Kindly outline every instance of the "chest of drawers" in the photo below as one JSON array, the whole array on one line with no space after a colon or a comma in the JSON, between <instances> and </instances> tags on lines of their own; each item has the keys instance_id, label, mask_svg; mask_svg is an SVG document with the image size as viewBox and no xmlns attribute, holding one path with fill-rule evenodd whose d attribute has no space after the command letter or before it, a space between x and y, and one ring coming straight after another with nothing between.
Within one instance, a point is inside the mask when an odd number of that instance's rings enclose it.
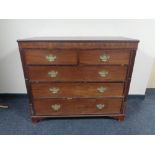
<instances>
[{"instance_id":1,"label":"chest of drawers","mask_svg":"<svg viewBox=\"0 0 155 155\"><path fill-rule=\"evenodd\" d=\"M23 67L26 84L29 97L30 107L32 115L32 121L36 122L44 118L53 117L72 117L105 116L112 117L120 121L124 120L125 114L125 110L129 88L137 47L139 41L134 39L111 37L67 37L61 37L47 38L44 37L40 38L35 38L18 40L18 43Z\"/></svg>"}]
</instances>

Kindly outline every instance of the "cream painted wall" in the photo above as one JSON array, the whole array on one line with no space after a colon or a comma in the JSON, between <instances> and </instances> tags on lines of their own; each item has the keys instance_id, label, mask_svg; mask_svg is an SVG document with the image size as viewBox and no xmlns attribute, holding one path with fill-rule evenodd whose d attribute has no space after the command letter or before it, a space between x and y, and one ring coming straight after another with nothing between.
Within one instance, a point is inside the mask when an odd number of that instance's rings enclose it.
<instances>
[{"instance_id":1,"label":"cream painted wall","mask_svg":"<svg viewBox=\"0 0 155 155\"><path fill-rule=\"evenodd\" d=\"M153 54L155 51L155 42L154 44L155 36L155 20L0 20L0 93L25 93L26 91L23 74L21 63L19 55L18 48L16 40L22 38L37 36L124 36L134 38L140 40L138 51L134 68L132 82L131 80L130 94L144 94L147 86L151 71L153 60Z\"/></svg>"},{"instance_id":2,"label":"cream painted wall","mask_svg":"<svg viewBox=\"0 0 155 155\"><path fill-rule=\"evenodd\" d=\"M153 63L151 73L148 84L148 86L146 87L151 88L155 88L155 60L154 58Z\"/></svg>"}]
</instances>

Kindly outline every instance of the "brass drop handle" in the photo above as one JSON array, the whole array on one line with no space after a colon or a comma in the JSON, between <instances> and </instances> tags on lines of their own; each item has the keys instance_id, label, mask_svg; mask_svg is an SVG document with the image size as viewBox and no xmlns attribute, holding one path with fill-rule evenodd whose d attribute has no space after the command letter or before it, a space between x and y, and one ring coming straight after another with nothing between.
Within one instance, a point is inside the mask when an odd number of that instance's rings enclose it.
<instances>
[{"instance_id":1,"label":"brass drop handle","mask_svg":"<svg viewBox=\"0 0 155 155\"><path fill-rule=\"evenodd\" d=\"M56 94L61 90L57 87L52 87L54 88L49 88L49 92L53 94Z\"/></svg>"},{"instance_id":2,"label":"brass drop handle","mask_svg":"<svg viewBox=\"0 0 155 155\"><path fill-rule=\"evenodd\" d=\"M100 86L102 87L98 87L97 89L100 93L104 93L107 89L106 87Z\"/></svg>"},{"instance_id":3,"label":"brass drop handle","mask_svg":"<svg viewBox=\"0 0 155 155\"><path fill-rule=\"evenodd\" d=\"M110 58L110 56L106 54L104 54L100 56L100 60L103 62L107 62Z\"/></svg>"},{"instance_id":4,"label":"brass drop handle","mask_svg":"<svg viewBox=\"0 0 155 155\"><path fill-rule=\"evenodd\" d=\"M44 57L50 62L54 62L56 60L56 56L51 54Z\"/></svg>"},{"instance_id":5,"label":"brass drop handle","mask_svg":"<svg viewBox=\"0 0 155 155\"><path fill-rule=\"evenodd\" d=\"M104 108L106 106L103 104L96 104L96 108L100 110Z\"/></svg>"},{"instance_id":6,"label":"brass drop handle","mask_svg":"<svg viewBox=\"0 0 155 155\"><path fill-rule=\"evenodd\" d=\"M102 77L106 77L107 76L109 72L105 70L101 70L103 71L99 71L98 74Z\"/></svg>"},{"instance_id":7,"label":"brass drop handle","mask_svg":"<svg viewBox=\"0 0 155 155\"><path fill-rule=\"evenodd\" d=\"M58 72L56 71L49 71L48 74L49 77L53 77L52 78L57 76L58 74Z\"/></svg>"},{"instance_id":8,"label":"brass drop handle","mask_svg":"<svg viewBox=\"0 0 155 155\"><path fill-rule=\"evenodd\" d=\"M51 108L55 111L56 111L60 110L61 106L60 104L55 104L51 105Z\"/></svg>"}]
</instances>

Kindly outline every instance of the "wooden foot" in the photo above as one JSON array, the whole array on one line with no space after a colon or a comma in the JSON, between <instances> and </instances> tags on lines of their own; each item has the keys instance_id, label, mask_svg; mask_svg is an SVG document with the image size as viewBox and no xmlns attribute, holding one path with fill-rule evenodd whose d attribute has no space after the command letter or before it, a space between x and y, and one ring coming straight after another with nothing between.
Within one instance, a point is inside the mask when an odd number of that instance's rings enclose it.
<instances>
[{"instance_id":1,"label":"wooden foot","mask_svg":"<svg viewBox=\"0 0 155 155\"><path fill-rule=\"evenodd\" d=\"M32 123L37 123L41 121L43 119L36 117L32 117L32 119L31 117Z\"/></svg>"},{"instance_id":2,"label":"wooden foot","mask_svg":"<svg viewBox=\"0 0 155 155\"><path fill-rule=\"evenodd\" d=\"M112 117L120 122L124 121L125 117L124 115L120 116L114 116Z\"/></svg>"}]
</instances>

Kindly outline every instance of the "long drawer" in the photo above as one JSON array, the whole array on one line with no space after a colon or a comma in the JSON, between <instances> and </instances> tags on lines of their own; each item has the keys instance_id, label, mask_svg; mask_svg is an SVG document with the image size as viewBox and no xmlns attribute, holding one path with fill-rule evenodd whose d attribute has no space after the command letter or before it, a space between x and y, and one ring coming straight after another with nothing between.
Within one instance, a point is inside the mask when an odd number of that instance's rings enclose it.
<instances>
[{"instance_id":1,"label":"long drawer","mask_svg":"<svg viewBox=\"0 0 155 155\"><path fill-rule=\"evenodd\" d=\"M108 114L116 114L120 113L121 106L122 102L122 99L118 98L116 99L73 99L69 100L65 99L38 99L34 100L34 106L35 114L38 115L51 115L55 116L62 115L68 116L66 115L83 115Z\"/></svg>"},{"instance_id":2,"label":"long drawer","mask_svg":"<svg viewBox=\"0 0 155 155\"><path fill-rule=\"evenodd\" d=\"M85 67L87 66L79 67L67 66L63 67L49 66L51 67L43 66L38 67L34 66L30 66L29 68L28 66L29 78L30 80L35 81L124 81L126 77L127 67L125 66L97 66Z\"/></svg>"},{"instance_id":3,"label":"long drawer","mask_svg":"<svg viewBox=\"0 0 155 155\"><path fill-rule=\"evenodd\" d=\"M32 83L31 85L32 89L32 93L34 98L68 98L66 97L86 98L105 97L119 97L123 95L123 90L124 84L122 83Z\"/></svg>"}]
</instances>

